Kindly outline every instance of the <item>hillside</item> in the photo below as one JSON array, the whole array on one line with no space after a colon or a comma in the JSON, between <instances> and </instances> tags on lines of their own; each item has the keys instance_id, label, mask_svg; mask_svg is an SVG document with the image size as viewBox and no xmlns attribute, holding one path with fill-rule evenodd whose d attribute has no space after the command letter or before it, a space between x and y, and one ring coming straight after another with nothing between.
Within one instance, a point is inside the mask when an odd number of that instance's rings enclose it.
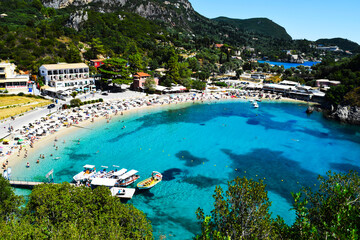
<instances>
[{"instance_id":1,"label":"hillside","mask_svg":"<svg viewBox=\"0 0 360 240\"><path fill-rule=\"evenodd\" d=\"M290 40L292 39L290 35L286 32L285 28L275 23L269 19L265 18L259 18L243 19L245 20L239 19L233 19L225 17L219 17L211 20L215 21L229 24L237 28L242 31L258 33L259 34L271 37L281 39Z\"/></svg>"},{"instance_id":2,"label":"hillside","mask_svg":"<svg viewBox=\"0 0 360 240\"><path fill-rule=\"evenodd\" d=\"M325 46L331 46L335 45L342 49L342 50L346 50L354 52L360 53L360 45L354 42L347 39L339 38L333 38L331 39L320 39L316 41L317 44L321 44Z\"/></svg>"}]
</instances>

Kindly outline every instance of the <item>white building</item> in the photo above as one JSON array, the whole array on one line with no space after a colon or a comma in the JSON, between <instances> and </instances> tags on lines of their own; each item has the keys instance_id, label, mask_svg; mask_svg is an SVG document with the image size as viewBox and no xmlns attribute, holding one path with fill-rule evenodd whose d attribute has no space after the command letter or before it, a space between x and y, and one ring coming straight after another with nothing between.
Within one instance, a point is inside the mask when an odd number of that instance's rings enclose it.
<instances>
[{"instance_id":1,"label":"white building","mask_svg":"<svg viewBox=\"0 0 360 240\"><path fill-rule=\"evenodd\" d=\"M251 78L257 80L259 80L264 79L262 80L266 79L266 75L262 74L251 74Z\"/></svg>"},{"instance_id":2,"label":"white building","mask_svg":"<svg viewBox=\"0 0 360 240\"><path fill-rule=\"evenodd\" d=\"M46 90L55 92L60 90L64 91L70 89L81 91L91 90L95 88L95 82L94 78L90 78L89 73L89 67L84 63L59 63L57 64L49 64L43 65L39 68L40 76L44 77L44 84L50 87L50 88Z\"/></svg>"},{"instance_id":3,"label":"white building","mask_svg":"<svg viewBox=\"0 0 360 240\"><path fill-rule=\"evenodd\" d=\"M341 51L341 49L337 46L327 46L329 47L323 46L319 46L318 45L317 50L328 51L336 52L337 51Z\"/></svg>"},{"instance_id":4,"label":"white building","mask_svg":"<svg viewBox=\"0 0 360 240\"><path fill-rule=\"evenodd\" d=\"M28 92L28 89L29 75L20 75L15 72L16 66L16 65L12 63L0 62L0 90L3 91L8 90L6 91L13 92L24 92L24 93Z\"/></svg>"}]
</instances>

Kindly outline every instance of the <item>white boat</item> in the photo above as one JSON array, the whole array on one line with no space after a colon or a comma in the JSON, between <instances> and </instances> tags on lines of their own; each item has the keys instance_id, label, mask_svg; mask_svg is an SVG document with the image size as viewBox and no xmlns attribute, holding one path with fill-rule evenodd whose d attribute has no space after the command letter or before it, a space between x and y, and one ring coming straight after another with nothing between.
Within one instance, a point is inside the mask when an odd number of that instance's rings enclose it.
<instances>
[{"instance_id":1,"label":"white boat","mask_svg":"<svg viewBox=\"0 0 360 240\"><path fill-rule=\"evenodd\" d=\"M77 182L82 182L87 180L95 174L96 172L95 166L87 164L83 166L84 170L74 176L73 179Z\"/></svg>"},{"instance_id":2,"label":"white boat","mask_svg":"<svg viewBox=\"0 0 360 240\"><path fill-rule=\"evenodd\" d=\"M135 173L139 173L138 172L137 170L130 170L130 171L118 177L118 183L117 181L116 186L120 186L124 187L129 185L133 183L141 177Z\"/></svg>"},{"instance_id":3,"label":"white boat","mask_svg":"<svg viewBox=\"0 0 360 240\"><path fill-rule=\"evenodd\" d=\"M115 172L116 171L112 171L99 174L95 174L94 176L90 178L92 187L101 186L114 187L115 185L118 181L120 176L124 174L124 173L128 170L124 168L120 170Z\"/></svg>"},{"instance_id":4,"label":"white boat","mask_svg":"<svg viewBox=\"0 0 360 240\"><path fill-rule=\"evenodd\" d=\"M102 186L110 187L114 187L118 180L117 179L109 178L94 178L93 180L92 178L91 184L93 187Z\"/></svg>"},{"instance_id":5,"label":"white boat","mask_svg":"<svg viewBox=\"0 0 360 240\"><path fill-rule=\"evenodd\" d=\"M141 177L135 173L139 173L138 172L137 170L131 170L127 172L126 171L128 170L123 168L119 171L113 172L110 173L105 176L97 177L92 178L91 183L92 187L100 186L113 187L118 186L124 187L128 186L133 183L138 179Z\"/></svg>"},{"instance_id":6,"label":"white boat","mask_svg":"<svg viewBox=\"0 0 360 240\"><path fill-rule=\"evenodd\" d=\"M254 108L258 108L260 106L256 103L258 102L255 102L252 104Z\"/></svg>"}]
</instances>

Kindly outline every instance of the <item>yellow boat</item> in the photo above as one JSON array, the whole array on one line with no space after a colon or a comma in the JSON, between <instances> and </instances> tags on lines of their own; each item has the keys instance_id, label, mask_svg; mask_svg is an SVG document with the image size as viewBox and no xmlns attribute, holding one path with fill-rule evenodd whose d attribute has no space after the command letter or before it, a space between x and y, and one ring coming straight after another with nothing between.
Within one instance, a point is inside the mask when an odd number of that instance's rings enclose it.
<instances>
[{"instance_id":1,"label":"yellow boat","mask_svg":"<svg viewBox=\"0 0 360 240\"><path fill-rule=\"evenodd\" d=\"M140 189L149 189L156 185L157 184L162 181L162 174L156 171L153 171L152 174L152 176L138 183L137 186Z\"/></svg>"}]
</instances>

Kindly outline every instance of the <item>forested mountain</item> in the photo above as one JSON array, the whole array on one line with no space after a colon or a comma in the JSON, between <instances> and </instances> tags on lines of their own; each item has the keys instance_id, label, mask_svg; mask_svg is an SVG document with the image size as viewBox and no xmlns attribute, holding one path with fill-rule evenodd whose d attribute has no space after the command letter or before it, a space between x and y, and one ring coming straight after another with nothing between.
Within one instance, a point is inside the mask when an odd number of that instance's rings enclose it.
<instances>
[{"instance_id":1,"label":"forested mountain","mask_svg":"<svg viewBox=\"0 0 360 240\"><path fill-rule=\"evenodd\" d=\"M339 38L333 38L331 39L320 39L316 41L317 44L321 44L325 46L332 46L336 45L337 46L341 49L360 53L360 45L354 42L347 39Z\"/></svg>"},{"instance_id":2,"label":"forested mountain","mask_svg":"<svg viewBox=\"0 0 360 240\"><path fill-rule=\"evenodd\" d=\"M218 17L218 18L211 19L215 21L226 23L235 27L242 31L257 33L263 35L271 37L281 39L290 40L292 39L290 35L286 32L285 28L275 23L269 19L265 18L261 18L241 19L233 19L225 17Z\"/></svg>"},{"instance_id":3,"label":"forested mountain","mask_svg":"<svg viewBox=\"0 0 360 240\"><path fill-rule=\"evenodd\" d=\"M293 44L290 40L278 39L248 31L242 31L227 23L213 21L198 14L187 0L175 1L167 1L155 0L147 1L139 0L135 1L121 0L5 0L0 2L0 13L6 13L6 17L0 18L0 59L13 59L21 69L29 69L35 72L42 63L55 63L61 61L74 62L79 61L83 58L88 59L95 58L100 55L109 57L122 56L126 58L131 55L141 54L144 63L153 66L161 65L169 59L169 47L179 47L196 52L204 48L209 48L216 43L224 43L237 47L249 46L255 47L264 54L276 56L285 48L290 48Z\"/></svg>"},{"instance_id":4,"label":"forested mountain","mask_svg":"<svg viewBox=\"0 0 360 240\"><path fill-rule=\"evenodd\" d=\"M2 0L0 4L0 13L7 14L0 19L0 60L12 59L20 69L29 70L36 74L39 66L45 63L68 62L77 62L99 57L122 57L134 65L141 66L144 71L148 65L152 69L161 66L165 67L172 55L182 53L194 55L204 68L198 69L197 64L193 64L192 71L206 71L206 75L219 69L216 64L230 63L232 55L238 50L242 50L242 57L246 59L254 57L266 57L272 60L286 60L288 56L284 50L292 50L296 53L304 53L309 59L320 57L315 48L311 48L312 42L305 40L292 40L282 27L267 19L234 20L230 19L212 20L198 14L187 0L149 0L29 0ZM215 43L222 43L227 46L223 49L212 49Z\"/></svg>"}]
</instances>

